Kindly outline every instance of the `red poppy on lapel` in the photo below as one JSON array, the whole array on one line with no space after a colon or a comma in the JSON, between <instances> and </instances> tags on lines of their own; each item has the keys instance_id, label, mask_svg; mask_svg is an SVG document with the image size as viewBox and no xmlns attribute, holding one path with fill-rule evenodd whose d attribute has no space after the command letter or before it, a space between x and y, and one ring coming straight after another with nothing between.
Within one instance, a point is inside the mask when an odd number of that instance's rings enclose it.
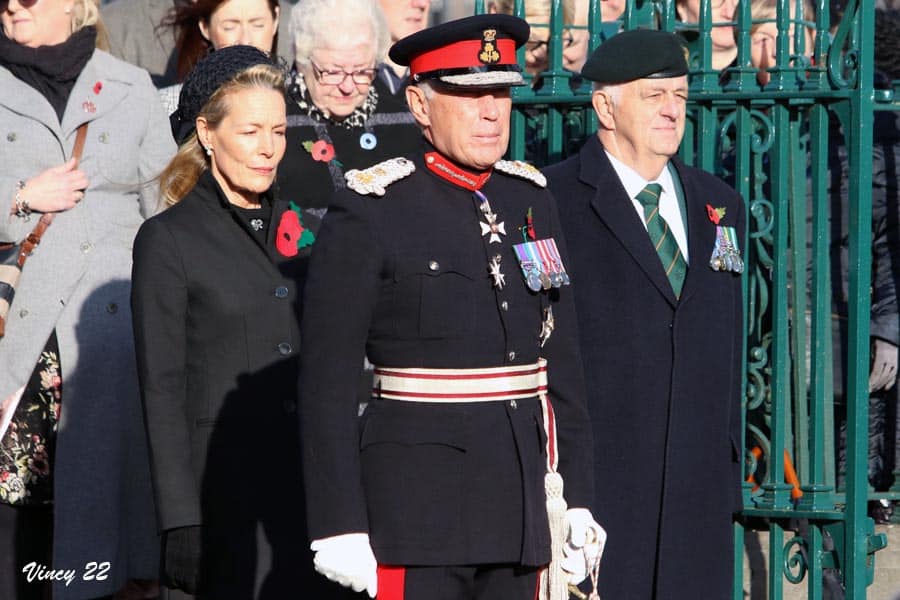
<instances>
[{"instance_id":1,"label":"red poppy on lapel","mask_svg":"<svg viewBox=\"0 0 900 600\"><path fill-rule=\"evenodd\" d=\"M93 91L95 95L99 95L99 94L102 89L102 82L98 81L96 81L93 87Z\"/></svg>"},{"instance_id":2,"label":"red poppy on lapel","mask_svg":"<svg viewBox=\"0 0 900 600\"><path fill-rule=\"evenodd\" d=\"M319 140L312 144L310 152L314 160L324 162L328 162L335 158L335 151L333 145L322 140Z\"/></svg>"},{"instance_id":3,"label":"red poppy on lapel","mask_svg":"<svg viewBox=\"0 0 900 600\"><path fill-rule=\"evenodd\" d=\"M726 207L721 207L715 208L711 205L707 203L706 208L708 217L711 222L717 225L719 224L721 219L725 216L726 211Z\"/></svg>"},{"instance_id":4,"label":"red poppy on lapel","mask_svg":"<svg viewBox=\"0 0 900 600\"><path fill-rule=\"evenodd\" d=\"M292 257L298 255L298 242L304 231L298 215L294 210L288 209L283 213L277 229L276 238L276 248L280 254L286 257Z\"/></svg>"}]
</instances>

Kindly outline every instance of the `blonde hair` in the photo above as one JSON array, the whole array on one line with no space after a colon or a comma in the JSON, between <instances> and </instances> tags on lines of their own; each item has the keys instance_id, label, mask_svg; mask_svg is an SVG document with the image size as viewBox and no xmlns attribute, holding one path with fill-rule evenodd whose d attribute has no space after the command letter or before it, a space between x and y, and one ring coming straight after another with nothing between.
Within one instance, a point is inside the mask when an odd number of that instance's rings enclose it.
<instances>
[{"instance_id":1,"label":"blonde hair","mask_svg":"<svg viewBox=\"0 0 900 600\"><path fill-rule=\"evenodd\" d=\"M182 200L195 186L201 174L209 168L208 159L195 130L179 148L176 154L160 175L160 201L163 209L170 207ZM284 73L272 64L256 64L240 71L218 88L209 98L197 116L204 118L210 128L215 129L228 114L230 109L229 97L233 94L242 91L256 88L272 90L284 94Z\"/></svg>"},{"instance_id":2,"label":"blonde hair","mask_svg":"<svg viewBox=\"0 0 900 600\"><path fill-rule=\"evenodd\" d=\"M777 0L751 0L751 16L753 23L750 30L751 35L763 24L759 21L774 21L777 17ZM790 0L789 5L790 19L793 24L799 21L804 21L803 25L810 31L811 36L815 36L815 25L811 26L805 22L811 22L815 21L815 10L811 0L802 0L801 5L802 15L796 15L796 0Z\"/></svg>"},{"instance_id":3,"label":"blonde hair","mask_svg":"<svg viewBox=\"0 0 900 600\"><path fill-rule=\"evenodd\" d=\"M71 24L71 33L74 33L88 26L94 26L97 31L97 38L95 46L100 49L105 51L109 51L109 43L107 30L100 16L99 0L74 0Z\"/></svg>"}]
</instances>

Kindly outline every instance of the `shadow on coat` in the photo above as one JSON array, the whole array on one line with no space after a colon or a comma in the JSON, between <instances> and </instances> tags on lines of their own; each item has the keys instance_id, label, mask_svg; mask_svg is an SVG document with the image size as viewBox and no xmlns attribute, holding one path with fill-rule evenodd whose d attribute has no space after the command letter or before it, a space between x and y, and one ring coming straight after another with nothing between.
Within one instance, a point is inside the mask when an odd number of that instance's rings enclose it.
<instances>
[{"instance_id":1,"label":"shadow on coat","mask_svg":"<svg viewBox=\"0 0 900 600\"><path fill-rule=\"evenodd\" d=\"M202 479L201 500L204 519L204 571L202 575L209 598L230 599L282 600L291 596L320 599L365 598L333 583L314 571L306 533L296 396L284 390L295 390L297 385L297 355L256 372L240 376L235 390L227 396L216 421L210 425L206 469Z\"/></svg>"}]
</instances>

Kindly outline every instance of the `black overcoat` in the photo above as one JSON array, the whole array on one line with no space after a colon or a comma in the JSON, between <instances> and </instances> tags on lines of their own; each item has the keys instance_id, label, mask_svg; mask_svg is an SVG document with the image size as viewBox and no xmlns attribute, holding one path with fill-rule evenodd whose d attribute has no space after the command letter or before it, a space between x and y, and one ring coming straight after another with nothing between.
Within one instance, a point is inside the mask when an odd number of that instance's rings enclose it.
<instances>
[{"instance_id":1,"label":"black overcoat","mask_svg":"<svg viewBox=\"0 0 900 600\"><path fill-rule=\"evenodd\" d=\"M185 526L203 525L203 580L207 597L217 599L283 598L299 589L333 597L311 586L335 586L313 572L306 537L296 420L300 298L311 247L302 248L295 257L283 257L273 246L278 225L288 203L274 198L266 248L251 236L207 170L184 200L145 222L135 239L132 300L138 368L148 433L159 529L163 531ZM257 564L266 565L268 570L257 574ZM308 226L315 217L303 216Z\"/></svg>"},{"instance_id":2,"label":"black overcoat","mask_svg":"<svg viewBox=\"0 0 900 600\"><path fill-rule=\"evenodd\" d=\"M348 189L335 194L313 254L304 300L301 415L310 535L314 539L352 532L368 532L378 563L406 565L471 565L497 562L537 566L549 561L549 536L543 486L545 461L542 419L538 399L467 404L426 404L373 399L358 421L356 383L366 354L375 365L395 367L476 368L531 364L543 355L549 362L549 386L559 425L560 471L566 479L566 497L570 506L587 507L591 497L590 434L584 402L571 287L531 293L519 271L512 245L522 241L527 211L531 208L537 239L554 237L565 253L553 197L542 186L495 170L481 190L507 229L499 244L482 237L478 206L474 194L428 171L420 155L413 158L416 172L388 186L384 196L364 196ZM545 308L552 305L557 328L542 349L538 340ZM499 253L506 284L501 290L493 285L487 260Z\"/></svg>"},{"instance_id":3,"label":"black overcoat","mask_svg":"<svg viewBox=\"0 0 900 600\"><path fill-rule=\"evenodd\" d=\"M600 572L600 593L605 600L730 599L733 574L732 513L740 508L739 484L742 309L740 276L710 269L709 262L717 231L707 214L706 204L727 209L721 224L735 227L743 241L744 209L740 195L718 179L673 159L686 196L689 267L680 300L676 300L648 234L597 138L593 136L578 154L545 170L552 193L559 199L561 222L568 242L595 447L595 516L609 534Z\"/></svg>"}]
</instances>

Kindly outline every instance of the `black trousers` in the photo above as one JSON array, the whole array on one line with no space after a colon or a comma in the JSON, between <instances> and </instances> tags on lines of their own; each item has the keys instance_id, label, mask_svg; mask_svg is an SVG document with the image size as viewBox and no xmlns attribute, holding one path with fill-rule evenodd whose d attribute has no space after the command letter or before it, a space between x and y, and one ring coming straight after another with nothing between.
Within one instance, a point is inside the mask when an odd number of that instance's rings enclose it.
<instances>
[{"instance_id":1,"label":"black trousers","mask_svg":"<svg viewBox=\"0 0 900 600\"><path fill-rule=\"evenodd\" d=\"M52 506L13 506L0 503L0 599L31 600L45 600L50 598L50 584L36 578L38 568L52 569L52 543L53 513ZM34 562L34 568L30 570L34 575L33 580L28 582L28 568Z\"/></svg>"},{"instance_id":2,"label":"black trousers","mask_svg":"<svg viewBox=\"0 0 900 600\"><path fill-rule=\"evenodd\" d=\"M532 600L537 599L538 568L507 565L471 566L380 567L378 571L378 589L377 600Z\"/></svg>"}]
</instances>

